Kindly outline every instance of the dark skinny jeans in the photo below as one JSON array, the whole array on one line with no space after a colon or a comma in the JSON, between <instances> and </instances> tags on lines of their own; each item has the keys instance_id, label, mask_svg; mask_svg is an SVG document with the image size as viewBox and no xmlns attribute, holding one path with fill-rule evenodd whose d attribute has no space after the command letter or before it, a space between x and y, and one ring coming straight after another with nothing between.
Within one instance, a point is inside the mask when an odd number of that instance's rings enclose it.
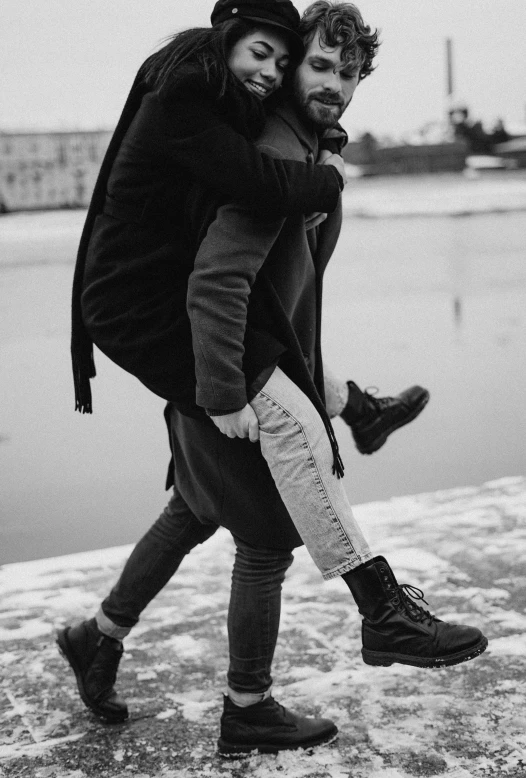
<instances>
[{"instance_id":1,"label":"dark skinny jeans","mask_svg":"<svg viewBox=\"0 0 526 778\"><path fill-rule=\"evenodd\" d=\"M235 536L236 552L232 575L231 595L228 616L228 628L230 660L227 678L229 687L239 693L258 693L266 691L272 684L271 667L279 629L282 583L293 558L291 551L251 546ZM175 492L159 518L138 543L127 561L118 581L101 606L104 633L123 638L138 621L141 613L176 572L183 559L195 546L206 541L219 528L214 524L204 524L196 518L180 495Z\"/></svg>"}]
</instances>

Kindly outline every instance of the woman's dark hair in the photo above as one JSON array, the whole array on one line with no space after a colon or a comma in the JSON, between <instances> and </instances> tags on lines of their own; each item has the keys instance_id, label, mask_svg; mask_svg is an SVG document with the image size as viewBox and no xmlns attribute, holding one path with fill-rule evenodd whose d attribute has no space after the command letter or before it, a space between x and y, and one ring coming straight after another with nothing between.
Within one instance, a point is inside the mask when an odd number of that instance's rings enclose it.
<instances>
[{"instance_id":1,"label":"woman's dark hair","mask_svg":"<svg viewBox=\"0 0 526 778\"><path fill-rule=\"evenodd\" d=\"M156 91L161 91L168 87L172 79L177 76L178 68L184 63L198 64L202 67L208 79L212 79L219 84L218 97L223 97L232 76L227 64L230 53L238 41L265 25L241 18L228 20L211 28L194 28L183 31L169 37L163 47L148 58L141 69L143 79L149 88Z\"/></svg>"}]
</instances>

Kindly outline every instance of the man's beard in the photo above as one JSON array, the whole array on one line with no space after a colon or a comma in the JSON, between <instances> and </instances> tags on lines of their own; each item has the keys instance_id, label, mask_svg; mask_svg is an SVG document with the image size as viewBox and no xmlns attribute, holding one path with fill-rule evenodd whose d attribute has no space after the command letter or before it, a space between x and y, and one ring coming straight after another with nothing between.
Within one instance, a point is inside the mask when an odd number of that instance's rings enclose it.
<instances>
[{"instance_id":1,"label":"man's beard","mask_svg":"<svg viewBox=\"0 0 526 778\"><path fill-rule=\"evenodd\" d=\"M316 131L322 131L334 127L337 123L344 111L345 107L341 102L335 102L333 106L327 106L313 98L320 97L323 95L309 96L307 97L295 89L295 97L297 104L305 118L312 125ZM323 97L330 99L329 96L324 95Z\"/></svg>"}]
</instances>

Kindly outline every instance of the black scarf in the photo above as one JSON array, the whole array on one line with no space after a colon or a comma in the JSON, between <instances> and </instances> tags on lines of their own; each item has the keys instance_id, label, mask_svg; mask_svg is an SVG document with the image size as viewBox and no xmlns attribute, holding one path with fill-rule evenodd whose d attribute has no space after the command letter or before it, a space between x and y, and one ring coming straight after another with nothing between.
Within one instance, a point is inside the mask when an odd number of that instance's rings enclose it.
<instances>
[{"instance_id":1,"label":"black scarf","mask_svg":"<svg viewBox=\"0 0 526 778\"><path fill-rule=\"evenodd\" d=\"M96 218L102 211L106 195L106 185L115 159L123 139L148 90L139 71L135 79L104 157L94 189L87 214L80 241L74 274L72 296L72 324L71 353L75 392L75 409L82 413L92 413L92 401L90 381L96 374L93 353L93 343L84 325L81 309L81 300L87 251Z\"/></svg>"}]
</instances>

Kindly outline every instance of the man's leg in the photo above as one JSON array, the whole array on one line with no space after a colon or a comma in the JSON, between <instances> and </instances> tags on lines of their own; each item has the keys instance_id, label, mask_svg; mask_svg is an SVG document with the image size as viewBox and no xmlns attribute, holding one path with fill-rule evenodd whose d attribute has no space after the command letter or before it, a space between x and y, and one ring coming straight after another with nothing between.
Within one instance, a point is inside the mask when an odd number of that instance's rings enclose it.
<instances>
[{"instance_id":1,"label":"man's leg","mask_svg":"<svg viewBox=\"0 0 526 778\"><path fill-rule=\"evenodd\" d=\"M341 575L349 587L364 619L362 658L369 664L391 664L395 662L425 667L446 666L470 659L486 650L487 641L478 629L441 622L418 605L409 597L405 585L400 587L384 557L374 557L352 513L342 480L333 476L333 453L323 422L311 402L280 368L276 369L251 404L259 420L261 449L285 505L312 558L326 580ZM414 587L417 599L424 599Z\"/></svg>"},{"instance_id":2,"label":"man's leg","mask_svg":"<svg viewBox=\"0 0 526 778\"><path fill-rule=\"evenodd\" d=\"M363 454L372 454L383 446L390 434L415 419L421 412L429 400L429 391L419 386L412 386L394 397L377 397L366 390L364 392L352 381L344 381L333 374L326 366L324 370L326 406L330 417L340 416L350 428L358 451Z\"/></svg>"},{"instance_id":3,"label":"man's leg","mask_svg":"<svg viewBox=\"0 0 526 778\"><path fill-rule=\"evenodd\" d=\"M272 753L287 749L306 748L333 740L338 730L331 721L300 716L280 706L271 696L271 666L278 635L281 605L281 589L286 572L293 560L292 552L285 550L254 547L235 537L236 555L233 571L228 623L230 658L227 695L224 700L224 710L221 720L221 736L218 742L220 754L234 757L257 749L261 752Z\"/></svg>"},{"instance_id":4,"label":"man's leg","mask_svg":"<svg viewBox=\"0 0 526 778\"><path fill-rule=\"evenodd\" d=\"M85 704L98 716L109 722L123 721L128 715L126 703L117 696L114 687L118 666L123 651L121 641L138 621L143 610L167 583L176 571L184 557L197 545L208 539L218 528L213 524L203 524L195 517L179 494L175 492L161 515L135 547L126 563L118 581L101 605L95 617L74 627L67 627L59 631L57 639L60 650L74 670L80 694Z\"/></svg>"},{"instance_id":5,"label":"man's leg","mask_svg":"<svg viewBox=\"0 0 526 778\"><path fill-rule=\"evenodd\" d=\"M160 516L135 547L126 563L118 581L109 594L103 601L96 616L97 623L100 631L109 636L119 639L124 638L138 621L140 615L145 608L165 586L177 570L185 556L194 548L205 541L217 531L218 525L212 523L204 524L196 518L178 492L174 490L172 497Z\"/></svg>"}]
</instances>

